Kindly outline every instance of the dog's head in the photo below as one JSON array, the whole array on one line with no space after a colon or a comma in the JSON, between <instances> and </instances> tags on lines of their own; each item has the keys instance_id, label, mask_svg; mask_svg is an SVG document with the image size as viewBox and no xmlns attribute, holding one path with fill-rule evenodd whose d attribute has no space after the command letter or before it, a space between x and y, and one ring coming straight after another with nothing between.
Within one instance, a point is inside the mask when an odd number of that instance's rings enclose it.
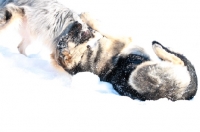
<instances>
[{"instance_id":1,"label":"dog's head","mask_svg":"<svg viewBox=\"0 0 200 132\"><path fill-rule=\"evenodd\" d=\"M87 41L92 37L93 37L93 35L91 30L88 26L88 29L86 31L82 30L82 24L78 23L80 22L75 21L68 32L69 33L63 34L60 36L59 35L59 40L57 42L57 47L58 49L62 49L68 47L68 43L71 42L75 44L76 45L82 44L83 43Z\"/></svg>"},{"instance_id":2,"label":"dog's head","mask_svg":"<svg viewBox=\"0 0 200 132\"><path fill-rule=\"evenodd\" d=\"M68 32L69 33L64 33L60 35L56 42L57 43L56 52L56 56L55 58L59 65L61 65L63 68L66 67L67 64L71 62L72 57L71 57L72 55L70 50L73 48L77 48L75 47L86 42L91 38L94 37L93 33L91 28L88 27L86 31L85 29L83 30L82 28L82 24L76 21L72 24L72 25Z\"/></svg>"}]
</instances>

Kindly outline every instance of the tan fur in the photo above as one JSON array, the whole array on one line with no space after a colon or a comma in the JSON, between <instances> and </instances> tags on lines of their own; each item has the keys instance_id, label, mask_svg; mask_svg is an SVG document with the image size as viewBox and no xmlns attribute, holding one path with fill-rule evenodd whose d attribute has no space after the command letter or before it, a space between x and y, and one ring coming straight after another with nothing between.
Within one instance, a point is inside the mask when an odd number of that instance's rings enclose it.
<instances>
[{"instance_id":1,"label":"tan fur","mask_svg":"<svg viewBox=\"0 0 200 132\"><path fill-rule=\"evenodd\" d=\"M150 61L143 63L136 68L132 73L130 77L131 78L140 78L142 79L143 77L139 70L140 70L143 68L148 67L152 65L152 66L149 72L146 72L147 75L145 76L150 76L150 77L155 79L157 81L157 85L162 85L163 81L163 78L159 78L166 73L169 75L171 75L167 77L172 79L171 80L175 82L179 88L174 90L177 98L180 98L182 94L183 94L190 82L190 78L189 74L187 70L187 67L179 65L173 65L172 63L165 61L167 62L158 63ZM129 80L129 84L133 86L139 93L143 93L147 92L146 88L144 89L135 85L135 80L131 79ZM159 68L163 69L159 72ZM172 87L171 87L172 89L174 88ZM144 83L143 86L145 83L144 81ZM159 75L160 73L160 77ZM160 90L162 90L161 88ZM177 94L178 93L180 94Z\"/></svg>"},{"instance_id":2,"label":"tan fur","mask_svg":"<svg viewBox=\"0 0 200 132\"><path fill-rule=\"evenodd\" d=\"M161 98L165 97L171 100L176 100L189 98L184 95L186 91L191 91L187 88L191 85L190 84L191 77L188 70L183 61L174 54L170 53L165 50L158 44L154 44L153 49L156 55L164 61L157 63L159 62L148 61L140 64L131 74L129 78L129 83L132 88L141 94L146 98L155 100ZM138 50L140 54L138 55L147 56L142 48L137 48L137 46L133 46L133 48L128 47L132 44L132 39L129 39L129 37L121 37L108 34L109 30L104 28L98 21L94 19L87 13L83 13L81 16L84 22L94 29L98 31L107 37L100 40L100 44L103 45L103 49L101 59L98 67L102 70L106 61L113 57L114 55L113 53L116 45L118 45L117 49L122 50L118 53L123 54L123 53L127 55L133 53ZM132 96L128 93L122 93L125 95ZM121 87L119 85L119 91L121 91ZM119 46L121 43L123 46ZM190 90L193 91L193 89Z\"/></svg>"},{"instance_id":3,"label":"tan fur","mask_svg":"<svg viewBox=\"0 0 200 132\"><path fill-rule=\"evenodd\" d=\"M111 40L116 41L120 41L118 42L124 43L128 45L128 44L132 43L132 37L128 37L118 36L113 33L110 33L113 31L108 30L105 25L101 25L103 24L101 23L89 14L90 13L85 12L80 15L80 16L83 21L84 22L88 24L86 25L89 25L92 29L96 30Z\"/></svg>"},{"instance_id":4,"label":"tan fur","mask_svg":"<svg viewBox=\"0 0 200 132\"><path fill-rule=\"evenodd\" d=\"M81 20L78 15L54 0L44 0L38 1L30 0L24 1L20 0L13 3L5 5L12 14L12 18L5 24L1 21L3 24L0 30L2 32L13 26L18 31L22 38L22 40L18 47L21 54L26 54L25 50L28 45L32 43L33 40L38 39L48 47L52 52L51 56L53 59L54 66L61 71L66 71L73 75L79 72L88 71L92 72L100 77L101 80L110 82L118 93L122 95L128 96L134 99L149 100L154 100L165 97L171 100L190 99L196 94L197 86L197 78L194 67L187 58L172 52L157 42L153 43L153 49L157 56L163 60L160 63L152 61L143 48L135 45L131 37L126 37L117 35L108 28L92 17L87 13L80 14ZM24 2L24 5L21 6L20 2ZM89 25L92 28L88 28Z\"/></svg>"},{"instance_id":5,"label":"tan fur","mask_svg":"<svg viewBox=\"0 0 200 132\"><path fill-rule=\"evenodd\" d=\"M161 46L155 44L154 46L153 44L153 49L157 56L162 59L173 63L174 64L180 65L184 66L184 62L179 58L174 55L169 53L164 50L163 50Z\"/></svg>"}]
</instances>

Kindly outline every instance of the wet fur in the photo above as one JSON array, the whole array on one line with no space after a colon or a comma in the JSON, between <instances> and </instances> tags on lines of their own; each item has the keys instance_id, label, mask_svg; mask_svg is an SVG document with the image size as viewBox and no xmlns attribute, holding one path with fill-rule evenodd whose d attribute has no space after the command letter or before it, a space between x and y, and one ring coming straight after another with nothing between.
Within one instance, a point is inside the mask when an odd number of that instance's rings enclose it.
<instances>
[{"instance_id":1,"label":"wet fur","mask_svg":"<svg viewBox=\"0 0 200 132\"><path fill-rule=\"evenodd\" d=\"M80 16L69 9L53 0L6 0L1 2L0 17L0 31L4 31L13 24L22 36L22 41L18 46L20 53L25 54L26 47L35 39L40 39L52 50L52 56L56 63L60 65L64 70L73 75L79 72L88 71L92 72L98 75L102 81L106 81L111 83L116 91L121 95L129 96L133 99L148 100L156 100L162 98L167 98L171 100L190 99L195 96L197 89L197 78L195 70L193 66L187 58L180 54L171 51L157 42L153 42L153 49L156 54L162 61L158 63L152 61L142 48L133 44L132 42L132 38L126 37L116 36L112 34L97 21L88 14L84 13Z\"/></svg>"}]
</instances>

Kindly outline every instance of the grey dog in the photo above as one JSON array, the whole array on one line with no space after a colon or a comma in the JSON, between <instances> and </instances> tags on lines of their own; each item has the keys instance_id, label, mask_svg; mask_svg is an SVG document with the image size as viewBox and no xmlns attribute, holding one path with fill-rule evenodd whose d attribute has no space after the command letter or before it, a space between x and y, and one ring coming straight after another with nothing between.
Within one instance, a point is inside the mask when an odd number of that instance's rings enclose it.
<instances>
[{"instance_id":1,"label":"grey dog","mask_svg":"<svg viewBox=\"0 0 200 132\"><path fill-rule=\"evenodd\" d=\"M162 62L154 62L142 48L133 44L132 42L132 38L128 37L115 36L114 34L110 34L109 31L96 20L86 13L78 14L54 0L6 0L0 1L1 5L0 14L0 30L2 31L11 26L17 27L19 34L23 37L22 41L18 46L20 53L25 54L25 49L31 41L37 38L41 39L52 51L52 56L56 63L61 66L64 70L73 75L79 72L89 71L98 75L102 81L106 81L111 83L116 91L121 95L129 96L133 99L148 100L156 100L162 98L167 98L173 101L180 100L190 99L195 96L197 89L197 75L194 67L188 59L181 54L172 51L155 41L153 41L152 46L155 53Z\"/></svg>"}]
</instances>

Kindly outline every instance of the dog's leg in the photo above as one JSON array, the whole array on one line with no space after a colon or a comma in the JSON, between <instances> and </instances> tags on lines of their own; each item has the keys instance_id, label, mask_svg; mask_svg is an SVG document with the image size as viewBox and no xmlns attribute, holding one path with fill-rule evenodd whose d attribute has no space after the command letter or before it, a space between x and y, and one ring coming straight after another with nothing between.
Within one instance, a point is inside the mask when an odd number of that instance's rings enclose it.
<instances>
[{"instance_id":1,"label":"dog's leg","mask_svg":"<svg viewBox=\"0 0 200 132\"><path fill-rule=\"evenodd\" d=\"M18 46L19 47L17 47L19 52L24 55L26 55L26 52L25 51L28 46L31 42L29 37L28 35L26 39L24 36L24 38Z\"/></svg>"},{"instance_id":2,"label":"dog's leg","mask_svg":"<svg viewBox=\"0 0 200 132\"><path fill-rule=\"evenodd\" d=\"M95 30L96 30L106 37L114 41L118 41L126 44L130 44L132 42L132 38L130 37L125 37L117 35L115 35L115 33L110 30L112 29L110 29L105 25L101 24L99 21L94 18L88 13L82 13L80 16L83 21L84 22L88 25Z\"/></svg>"}]
</instances>

